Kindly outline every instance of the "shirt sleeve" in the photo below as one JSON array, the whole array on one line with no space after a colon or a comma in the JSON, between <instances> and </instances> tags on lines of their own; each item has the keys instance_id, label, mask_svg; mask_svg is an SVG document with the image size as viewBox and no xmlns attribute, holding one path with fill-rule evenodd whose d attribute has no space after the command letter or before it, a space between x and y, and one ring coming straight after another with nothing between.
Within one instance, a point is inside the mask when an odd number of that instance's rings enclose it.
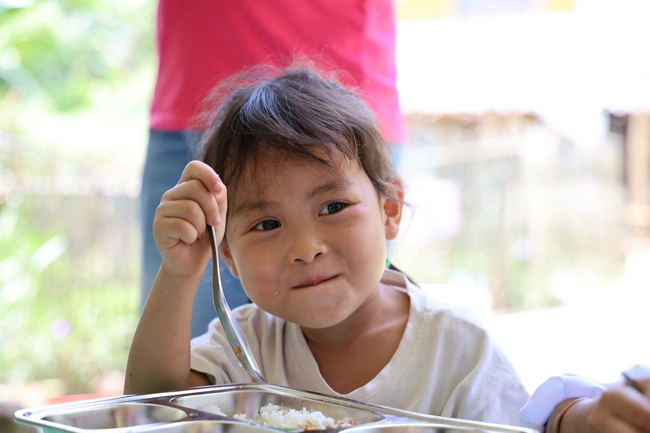
<instances>
[{"instance_id":1,"label":"shirt sleeve","mask_svg":"<svg viewBox=\"0 0 650 433\"><path fill-rule=\"evenodd\" d=\"M518 381L505 389L487 406L473 419L477 421L510 425L518 425L518 409L522 406L522 402L528 398L528 394L522 382Z\"/></svg>"},{"instance_id":2,"label":"shirt sleeve","mask_svg":"<svg viewBox=\"0 0 650 433\"><path fill-rule=\"evenodd\" d=\"M209 325L206 333L191 340L191 369L206 374L211 382L215 384L220 384L250 382L254 380L245 371L233 349L218 318L215 318ZM265 329L271 326L266 320L267 315L261 312L258 307L253 304L245 304L233 310L233 315L252 350L255 358L263 369L262 358L260 354L260 329Z\"/></svg>"},{"instance_id":3,"label":"shirt sleeve","mask_svg":"<svg viewBox=\"0 0 650 433\"><path fill-rule=\"evenodd\" d=\"M243 382L249 382L253 380L246 374L237 357L232 349L228 340L218 319L214 319L209 326L209 329L207 333L191 340L191 369L206 374L213 384L223 384Z\"/></svg>"}]
</instances>

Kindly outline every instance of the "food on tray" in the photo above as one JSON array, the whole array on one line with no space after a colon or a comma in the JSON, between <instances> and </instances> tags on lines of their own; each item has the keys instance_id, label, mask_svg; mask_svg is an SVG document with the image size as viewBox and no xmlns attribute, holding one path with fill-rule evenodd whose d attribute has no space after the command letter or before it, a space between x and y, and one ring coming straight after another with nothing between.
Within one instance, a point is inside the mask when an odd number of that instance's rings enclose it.
<instances>
[{"instance_id":1,"label":"food on tray","mask_svg":"<svg viewBox=\"0 0 650 433\"><path fill-rule=\"evenodd\" d=\"M260 408L256 417L252 418L248 418L245 414L234 414L233 418L251 422L267 426L285 429L320 430L346 427L356 425L354 421L346 419L335 421L333 418L327 417L320 411L315 411L304 408L301 410L292 409L272 404L268 404ZM203 410L223 416L227 416L220 409L217 405L208 405L203 408Z\"/></svg>"},{"instance_id":2,"label":"food on tray","mask_svg":"<svg viewBox=\"0 0 650 433\"><path fill-rule=\"evenodd\" d=\"M220 407L219 406L214 404L210 404L198 409L218 415L226 417L227 415L221 411Z\"/></svg>"}]
</instances>

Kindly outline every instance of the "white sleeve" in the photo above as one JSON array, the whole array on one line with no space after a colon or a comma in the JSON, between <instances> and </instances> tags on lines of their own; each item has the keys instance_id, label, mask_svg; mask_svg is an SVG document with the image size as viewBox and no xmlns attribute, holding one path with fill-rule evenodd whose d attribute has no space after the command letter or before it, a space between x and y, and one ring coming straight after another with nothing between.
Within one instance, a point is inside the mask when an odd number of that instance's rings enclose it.
<instances>
[{"instance_id":1,"label":"white sleeve","mask_svg":"<svg viewBox=\"0 0 650 433\"><path fill-rule=\"evenodd\" d=\"M522 426L543 431L551 413L557 404L569 398L583 397L594 398L600 396L606 387L598 382L588 378L568 374L566 375L552 377L544 382L541 386L536 389L519 413L520 421Z\"/></svg>"},{"instance_id":2,"label":"white sleeve","mask_svg":"<svg viewBox=\"0 0 650 433\"><path fill-rule=\"evenodd\" d=\"M248 382L253 380L246 374L228 340L218 318L216 318L209 325L208 332L191 340L191 369L206 374L213 384L222 384Z\"/></svg>"},{"instance_id":3,"label":"white sleeve","mask_svg":"<svg viewBox=\"0 0 650 433\"><path fill-rule=\"evenodd\" d=\"M252 378L246 373L232 347L218 318L214 318L210 323L206 333L191 340L191 369L206 374L212 383L221 384L251 382ZM255 304L245 304L236 308L232 312L254 354L256 360L261 361L260 348L257 330L270 326L265 321L266 316Z\"/></svg>"},{"instance_id":4,"label":"white sleeve","mask_svg":"<svg viewBox=\"0 0 650 433\"><path fill-rule=\"evenodd\" d=\"M569 398L598 398L608 386L589 378L568 374L566 375L553 377L544 382L541 386L537 388L519 413L521 426L537 429L539 431L543 431L551 413L557 404ZM625 370L625 373L629 375L633 380L644 377L650 377L650 366L646 365L636 365Z\"/></svg>"}]
</instances>

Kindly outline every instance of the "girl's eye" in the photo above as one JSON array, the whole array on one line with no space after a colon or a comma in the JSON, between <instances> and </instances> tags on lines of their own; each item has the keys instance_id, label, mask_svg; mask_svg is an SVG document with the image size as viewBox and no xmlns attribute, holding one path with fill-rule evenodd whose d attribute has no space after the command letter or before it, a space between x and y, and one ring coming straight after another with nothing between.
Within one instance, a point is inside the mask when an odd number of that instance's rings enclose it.
<instances>
[{"instance_id":1,"label":"girl's eye","mask_svg":"<svg viewBox=\"0 0 650 433\"><path fill-rule=\"evenodd\" d=\"M346 206L344 203L338 202L333 202L335 203L330 203L326 205L325 206L320 212L319 215L328 215L336 213L341 211Z\"/></svg>"},{"instance_id":2,"label":"girl's eye","mask_svg":"<svg viewBox=\"0 0 650 433\"><path fill-rule=\"evenodd\" d=\"M266 231L276 229L276 228L280 227L280 225L278 221L272 220L265 220L256 225L254 228L256 230Z\"/></svg>"}]
</instances>

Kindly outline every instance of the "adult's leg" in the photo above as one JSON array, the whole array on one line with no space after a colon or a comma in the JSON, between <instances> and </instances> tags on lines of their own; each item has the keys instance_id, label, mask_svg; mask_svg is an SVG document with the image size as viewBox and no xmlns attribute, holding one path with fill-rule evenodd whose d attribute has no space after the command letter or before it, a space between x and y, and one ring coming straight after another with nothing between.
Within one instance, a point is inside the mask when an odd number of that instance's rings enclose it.
<instances>
[{"instance_id":1,"label":"adult's leg","mask_svg":"<svg viewBox=\"0 0 650 433\"><path fill-rule=\"evenodd\" d=\"M393 167L397 173L401 172L403 157L404 159L405 148L405 144L400 144L390 143L388 146L390 152L390 156Z\"/></svg>"},{"instance_id":2,"label":"adult's leg","mask_svg":"<svg viewBox=\"0 0 650 433\"><path fill-rule=\"evenodd\" d=\"M142 261L141 294L141 312L161 263L161 258L154 241L152 227L156 209L163 194L177 183L184 168L191 159L196 135L190 132L180 131L167 131L151 130L147 150L142 180L141 203ZM212 267L209 263L197 291L193 308L191 331L192 338L205 333L209 323L216 315L213 305L211 285L212 277ZM222 261L220 269L225 295L232 309L247 302L247 298L239 281L230 272Z\"/></svg>"}]
</instances>

